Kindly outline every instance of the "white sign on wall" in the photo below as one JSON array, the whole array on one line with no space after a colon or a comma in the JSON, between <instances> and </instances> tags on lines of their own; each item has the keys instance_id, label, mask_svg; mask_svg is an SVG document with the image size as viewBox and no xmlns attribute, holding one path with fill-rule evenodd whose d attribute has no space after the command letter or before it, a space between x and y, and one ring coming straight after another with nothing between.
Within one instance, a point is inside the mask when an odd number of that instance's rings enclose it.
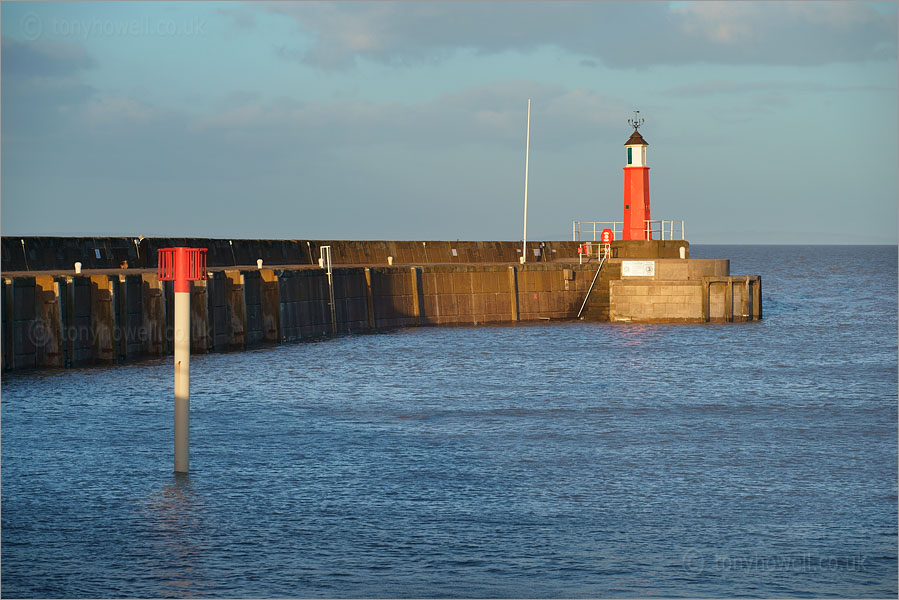
<instances>
[{"instance_id":1,"label":"white sign on wall","mask_svg":"<svg viewBox=\"0 0 899 600\"><path fill-rule=\"evenodd\" d=\"M655 261L622 261L621 274L624 277L629 277L642 276L651 277L655 275Z\"/></svg>"}]
</instances>

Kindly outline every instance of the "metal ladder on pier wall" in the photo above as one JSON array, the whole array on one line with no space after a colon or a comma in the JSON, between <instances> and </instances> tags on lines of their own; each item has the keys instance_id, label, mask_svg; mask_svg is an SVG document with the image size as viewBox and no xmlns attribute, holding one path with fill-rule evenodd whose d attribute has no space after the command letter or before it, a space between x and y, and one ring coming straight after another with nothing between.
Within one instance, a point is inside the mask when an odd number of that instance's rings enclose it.
<instances>
[{"instance_id":1,"label":"metal ladder on pier wall","mask_svg":"<svg viewBox=\"0 0 899 600\"><path fill-rule=\"evenodd\" d=\"M586 294L583 302L577 315L577 319L580 319L586 306L601 271L609 255L608 252L603 254L596 272L589 288Z\"/></svg>"}]
</instances>

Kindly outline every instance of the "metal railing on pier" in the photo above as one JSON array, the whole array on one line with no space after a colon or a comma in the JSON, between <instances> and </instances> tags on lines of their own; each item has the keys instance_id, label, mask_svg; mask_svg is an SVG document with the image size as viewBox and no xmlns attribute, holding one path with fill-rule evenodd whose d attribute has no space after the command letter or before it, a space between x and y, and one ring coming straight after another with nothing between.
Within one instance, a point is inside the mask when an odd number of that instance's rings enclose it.
<instances>
[{"instance_id":1,"label":"metal railing on pier","mask_svg":"<svg viewBox=\"0 0 899 600\"><path fill-rule=\"evenodd\" d=\"M573 241L581 241L583 235L584 240L599 241L603 229L611 229L616 240L621 239L621 234L623 230L623 222L618 221L610 222L582 221L573 221Z\"/></svg>"},{"instance_id":2,"label":"metal railing on pier","mask_svg":"<svg viewBox=\"0 0 899 600\"><path fill-rule=\"evenodd\" d=\"M685 240L685 233L684 220L645 220L647 239L670 240Z\"/></svg>"},{"instance_id":3,"label":"metal railing on pier","mask_svg":"<svg viewBox=\"0 0 899 600\"><path fill-rule=\"evenodd\" d=\"M579 264L593 260L602 261L609 257L610 251L610 246L601 242L595 242L585 241L580 244L578 248Z\"/></svg>"},{"instance_id":4,"label":"metal railing on pier","mask_svg":"<svg viewBox=\"0 0 899 600\"><path fill-rule=\"evenodd\" d=\"M596 221L573 221L572 234L573 241L598 241L604 229L611 229L615 240L622 240L623 222L617 221L610 222ZM646 239L667 240L685 240L685 220L645 220L645 231Z\"/></svg>"}]
</instances>

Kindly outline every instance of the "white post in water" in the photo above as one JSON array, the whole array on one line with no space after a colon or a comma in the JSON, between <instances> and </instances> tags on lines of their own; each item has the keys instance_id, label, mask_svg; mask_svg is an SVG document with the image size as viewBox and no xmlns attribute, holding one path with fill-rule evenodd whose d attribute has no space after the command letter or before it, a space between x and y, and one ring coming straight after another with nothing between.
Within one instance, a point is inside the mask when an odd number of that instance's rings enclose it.
<instances>
[{"instance_id":1,"label":"white post in water","mask_svg":"<svg viewBox=\"0 0 899 600\"><path fill-rule=\"evenodd\" d=\"M176 247L160 249L158 256L158 276L161 281L174 280L174 394L175 398L174 415L174 472L186 474L189 470L189 409L190 387L190 280L206 279L205 249Z\"/></svg>"},{"instance_id":2,"label":"white post in water","mask_svg":"<svg viewBox=\"0 0 899 600\"><path fill-rule=\"evenodd\" d=\"M187 291L177 291L177 279L174 295L175 312L174 317L174 394L175 398L174 413L174 471L180 473L187 473L189 469L189 431L190 361L190 284L186 281Z\"/></svg>"},{"instance_id":3,"label":"white post in water","mask_svg":"<svg viewBox=\"0 0 899 600\"><path fill-rule=\"evenodd\" d=\"M530 109L530 98L528 101L526 139L526 160L525 177L524 200L524 221L523 236L522 263L526 262L527 258L527 251L526 247L527 235L527 211L528 189L528 173L529 151L529 131Z\"/></svg>"}]
</instances>

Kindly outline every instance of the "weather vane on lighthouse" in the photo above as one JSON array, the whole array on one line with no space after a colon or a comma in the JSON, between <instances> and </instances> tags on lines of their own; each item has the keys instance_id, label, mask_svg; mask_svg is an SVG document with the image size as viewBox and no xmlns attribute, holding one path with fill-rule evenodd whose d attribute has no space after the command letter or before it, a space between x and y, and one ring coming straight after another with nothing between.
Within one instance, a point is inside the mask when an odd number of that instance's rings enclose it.
<instances>
[{"instance_id":1,"label":"weather vane on lighthouse","mask_svg":"<svg viewBox=\"0 0 899 600\"><path fill-rule=\"evenodd\" d=\"M637 132L639 128L645 123L645 119L639 117L640 111L635 109L634 119L628 119L628 124L632 126Z\"/></svg>"}]
</instances>

